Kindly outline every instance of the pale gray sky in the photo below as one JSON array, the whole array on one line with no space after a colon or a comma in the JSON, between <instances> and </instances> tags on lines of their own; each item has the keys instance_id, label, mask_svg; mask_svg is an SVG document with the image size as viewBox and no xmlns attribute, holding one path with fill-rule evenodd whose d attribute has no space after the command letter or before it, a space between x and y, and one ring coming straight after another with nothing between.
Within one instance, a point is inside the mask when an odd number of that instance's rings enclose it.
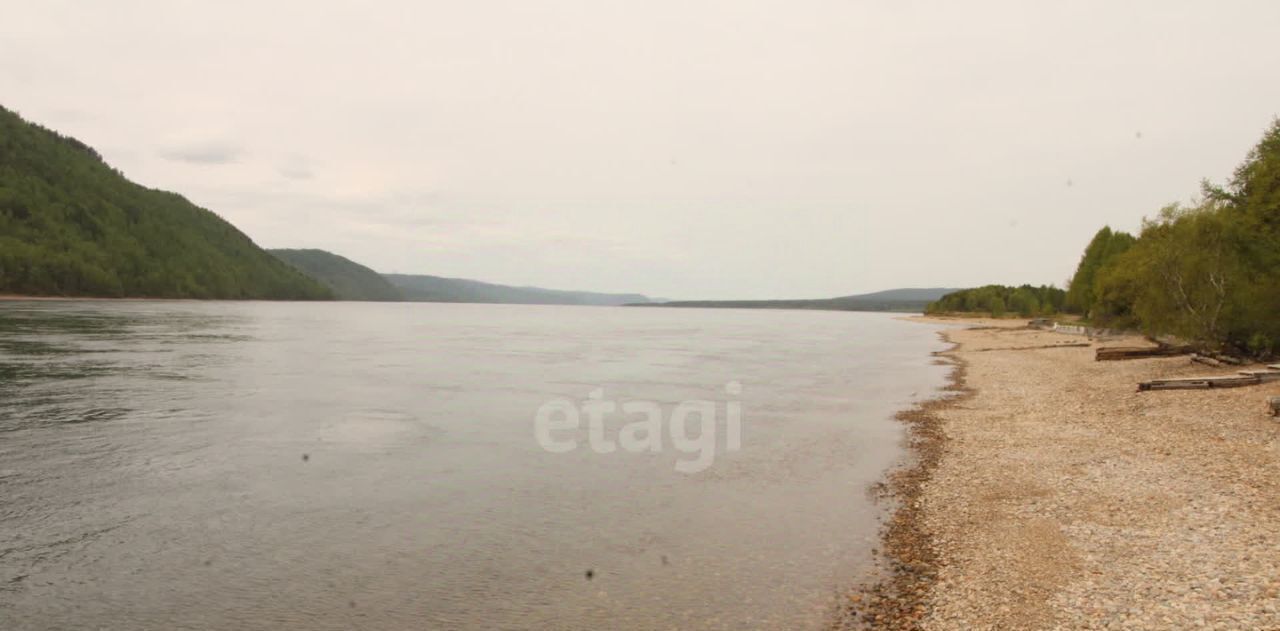
<instances>
[{"instance_id":1,"label":"pale gray sky","mask_svg":"<svg viewBox=\"0 0 1280 631\"><path fill-rule=\"evenodd\" d=\"M1165 203L1193 197L1201 178L1224 179L1280 111L1280 2L955 2L568 0L553 1L229 2L42 0L4 3L0 25L0 99L23 116L92 144L129 177L148 186L175 190L233 222L264 247L324 247L386 272L424 273L571 289L634 291L675 298L822 297L897 287L1064 282L1091 234L1104 224L1131 230Z\"/></svg>"}]
</instances>

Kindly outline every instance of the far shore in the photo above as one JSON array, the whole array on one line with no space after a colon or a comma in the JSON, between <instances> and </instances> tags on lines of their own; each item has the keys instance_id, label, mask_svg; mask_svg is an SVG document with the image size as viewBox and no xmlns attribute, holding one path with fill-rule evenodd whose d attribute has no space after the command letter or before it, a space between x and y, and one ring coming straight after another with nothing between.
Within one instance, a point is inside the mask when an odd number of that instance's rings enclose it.
<instances>
[{"instance_id":1,"label":"far shore","mask_svg":"<svg viewBox=\"0 0 1280 631\"><path fill-rule=\"evenodd\" d=\"M74 296L40 296L9 294L0 294L0 301L48 302L57 301L144 301L167 300L178 300L176 299L141 298L139 297L96 297Z\"/></svg>"},{"instance_id":2,"label":"far shore","mask_svg":"<svg viewBox=\"0 0 1280 631\"><path fill-rule=\"evenodd\" d=\"M63 296L33 295L0 294L0 302L66 302L70 301L79 302L203 302L217 303L234 302L287 302L320 303L345 302L337 300L287 300L212 298L177 298L141 297Z\"/></svg>"},{"instance_id":3,"label":"far shore","mask_svg":"<svg viewBox=\"0 0 1280 631\"><path fill-rule=\"evenodd\" d=\"M939 355L956 366L950 395L899 415L911 429L912 462L891 474L885 487L897 507L883 535L884 578L850 593L835 628L956 629L1133 628L1137 629L1280 628L1280 421L1266 412L1266 397L1280 395L1280 381L1233 389L1136 392L1139 380L1232 372L1191 363L1186 356L1096 363L1093 347L1067 346L1088 338L1027 328L1027 320L915 317L919 321L957 325L942 334L956 347ZM1105 344L1146 345L1136 335Z\"/></svg>"}]
</instances>

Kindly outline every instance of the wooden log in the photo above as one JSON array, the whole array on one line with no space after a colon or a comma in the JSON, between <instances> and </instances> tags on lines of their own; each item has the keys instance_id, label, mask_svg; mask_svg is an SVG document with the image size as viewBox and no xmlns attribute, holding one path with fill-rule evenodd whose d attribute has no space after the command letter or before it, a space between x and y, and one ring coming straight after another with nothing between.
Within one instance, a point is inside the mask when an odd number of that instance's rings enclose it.
<instances>
[{"instance_id":1,"label":"wooden log","mask_svg":"<svg viewBox=\"0 0 1280 631\"><path fill-rule=\"evenodd\" d=\"M1254 375L1245 375L1232 374L1228 375L1217 375L1203 376L1162 378L1149 380L1149 383L1170 383L1193 382L1215 382L1222 381L1229 382L1254 380Z\"/></svg>"},{"instance_id":2,"label":"wooden log","mask_svg":"<svg viewBox=\"0 0 1280 631\"><path fill-rule=\"evenodd\" d=\"M1268 368L1275 370L1280 370L1280 364L1271 364L1273 365L1268 365Z\"/></svg>"},{"instance_id":3,"label":"wooden log","mask_svg":"<svg viewBox=\"0 0 1280 631\"><path fill-rule=\"evenodd\" d=\"M1257 377L1262 383L1277 381L1280 381L1280 371L1270 370L1243 370L1238 372L1241 375Z\"/></svg>"},{"instance_id":4,"label":"wooden log","mask_svg":"<svg viewBox=\"0 0 1280 631\"><path fill-rule=\"evenodd\" d=\"M997 347L976 349L972 352L1009 351L1018 351L1048 349L1089 347L1093 345L1088 342L1080 342L1078 343L1059 343L1047 345L1024 346L1016 347Z\"/></svg>"},{"instance_id":5,"label":"wooden log","mask_svg":"<svg viewBox=\"0 0 1280 631\"><path fill-rule=\"evenodd\" d=\"M1096 350L1095 361L1108 361L1152 357L1163 357L1190 354L1195 350L1188 346L1165 346L1161 347L1101 347Z\"/></svg>"},{"instance_id":6,"label":"wooden log","mask_svg":"<svg viewBox=\"0 0 1280 631\"><path fill-rule=\"evenodd\" d=\"M1193 362L1199 363L1215 367L1221 367L1222 363L1214 358L1197 354L1192 354L1190 359Z\"/></svg>"},{"instance_id":7,"label":"wooden log","mask_svg":"<svg viewBox=\"0 0 1280 631\"><path fill-rule=\"evenodd\" d=\"M1220 362L1232 365L1245 365L1244 361L1234 357L1220 353L1212 353L1212 357Z\"/></svg>"},{"instance_id":8,"label":"wooden log","mask_svg":"<svg viewBox=\"0 0 1280 631\"><path fill-rule=\"evenodd\" d=\"M1206 389L1238 387L1260 384L1261 380L1256 376L1234 375L1222 376L1196 377L1182 378L1158 379L1138 383L1138 391L1177 389Z\"/></svg>"}]
</instances>

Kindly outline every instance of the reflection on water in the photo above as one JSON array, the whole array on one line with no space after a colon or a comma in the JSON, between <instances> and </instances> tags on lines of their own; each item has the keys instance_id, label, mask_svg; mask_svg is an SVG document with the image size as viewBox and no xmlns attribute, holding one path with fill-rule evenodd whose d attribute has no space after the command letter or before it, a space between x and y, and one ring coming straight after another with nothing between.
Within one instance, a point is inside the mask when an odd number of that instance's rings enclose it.
<instances>
[{"instance_id":1,"label":"reflection on water","mask_svg":"<svg viewBox=\"0 0 1280 631\"><path fill-rule=\"evenodd\" d=\"M11 305L0 309L0 397L5 401L0 422L0 432L31 428L44 424L79 423L117 419L135 410L127 405L131 390L148 381L178 381L199 378L210 360L216 360L219 354L199 352L200 345L252 341L248 336L234 333L237 321L244 317L193 312L168 312L162 308L119 310L108 308L79 308L44 304L26 308ZM77 380L98 379L93 385L79 384ZM89 398L81 388L92 388L94 396Z\"/></svg>"},{"instance_id":2,"label":"reflection on water","mask_svg":"<svg viewBox=\"0 0 1280 631\"><path fill-rule=\"evenodd\" d=\"M873 314L464 305L141 302L0 303L0 620L4 629L346 628L819 628L835 593L863 568L877 526L864 489L897 455L901 429L889 420L892 411L941 383L943 369L928 362L938 343L928 328ZM697 476L674 472L677 451L549 454L534 441L533 419L540 404L560 396L580 401L598 387L611 399L658 401L668 408L686 399L722 400L729 381L742 383L743 445ZM611 436L625 419L610 419Z\"/></svg>"}]
</instances>

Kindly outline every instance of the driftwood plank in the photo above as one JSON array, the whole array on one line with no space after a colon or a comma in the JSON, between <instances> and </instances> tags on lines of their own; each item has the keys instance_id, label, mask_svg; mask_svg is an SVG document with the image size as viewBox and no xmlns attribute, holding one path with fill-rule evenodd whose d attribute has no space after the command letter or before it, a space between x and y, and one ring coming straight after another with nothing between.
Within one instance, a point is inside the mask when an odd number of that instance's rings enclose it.
<instances>
[{"instance_id":1,"label":"driftwood plank","mask_svg":"<svg viewBox=\"0 0 1280 631\"><path fill-rule=\"evenodd\" d=\"M1149 380L1147 383L1170 383L1193 382L1203 382L1229 380L1231 381L1238 380L1246 380L1252 378L1252 376L1238 375L1216 375L1212 376L1176 377Z\"/></svg>"},{"instance_id":2,"label":"driftwood plank","mask_svg":"<svg viewBox=\"0 0 1280 631\"><path fill-rule=\"evenodd\" d=\"M1218 388L1239 387L1260 384L1261 380L1256 376L1234 375L1222 376L1196 377L1181 378L1159 379L1138 383L1138 391L1174 389L1211 389Z\"/></svg>"},{"instance_id":3,"label":"driftwood plank","mask_svg":"<svg viewBox=\"0 0 1280 631\"><path fill-rule=\"evenodd\" d=\"M1280 370L1243 370L1238 372L1241 375L1257 377L1263 383L1275 381L1280 381Z\"/></svg>"},{"instance_id":4,"label":"driftwood plank","mask_svg":"<svg viewBox=\"0 0 1280 631\"><path fill-rule=\"evenodd\" d=\"M999 347L975 349L974 352L1009 351L1019 351L1049 349L1089 347L1093 344L1086 342L1081 342L1079 343L1061 343L1046 345L1025 346L1017 347Z\"/></svg>"},{"instance_id":5,"label":"driftwood plank","mask_svg":"<svg viewBox=\"0 0 1280 631\"><path fill-rule=\"evenodd\" d=\"M1095 361L1108 361L1152 357L1162 357L1191 354L1195 349L1188 346L1163 346L1159 347L1101 347L1096 350Z\"/></svg>"}]
</instances>

